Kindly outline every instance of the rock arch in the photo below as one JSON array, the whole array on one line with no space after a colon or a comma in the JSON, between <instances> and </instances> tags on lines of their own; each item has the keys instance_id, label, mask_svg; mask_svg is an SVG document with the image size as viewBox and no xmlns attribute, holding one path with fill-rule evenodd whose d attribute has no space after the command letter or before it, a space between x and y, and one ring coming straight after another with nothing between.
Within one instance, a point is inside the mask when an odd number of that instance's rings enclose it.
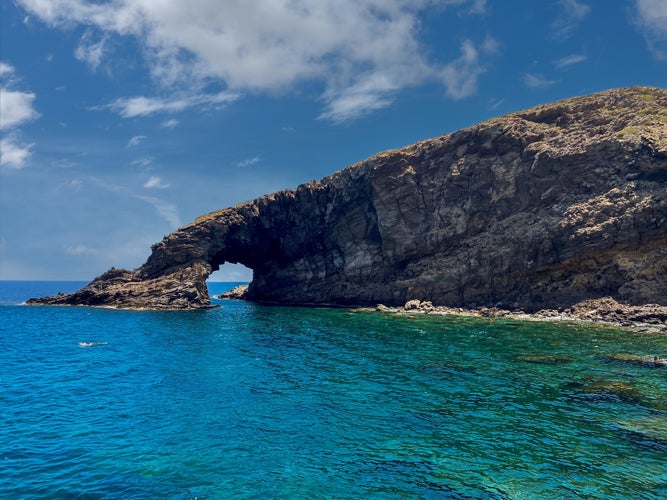
<instances>
[{"instance_id":1,"label":"rock arch","mask_svg":"<svg viewBox=\"0 0 667 500\"><path fill-rule=\"evenodd\" d=\"M133 271L112 269L75 294L38 299L31 303L102 305L127 308L190 309L210 307L205 279L224 262L240 263L254 271L248 293L249 299L289 304L397 305L414 298L457 307L503 306L531 310L572 306L580 301L608 296L629 304L667 304L667 182L667 90L636 87L599 93L496 118L461 131L377 155L326 178L202 216L154 245L146 263Z\"/></svg>"}]
</instances>

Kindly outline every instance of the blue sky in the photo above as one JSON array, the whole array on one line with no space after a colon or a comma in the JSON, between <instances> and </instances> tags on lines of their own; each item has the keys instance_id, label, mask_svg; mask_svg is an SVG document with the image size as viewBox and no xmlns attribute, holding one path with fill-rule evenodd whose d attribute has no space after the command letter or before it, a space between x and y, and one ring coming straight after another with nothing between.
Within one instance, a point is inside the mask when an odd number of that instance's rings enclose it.
<instances>
[{"instance_id":1,"label":"blue sky","mask_svg":"<svg viewBox=\"0 0 667 500\"><path fill-rule=\"evenodd\" d=\"M380 151L451 132L489 118L550 101L628 85L667 87L667 0L187 0L0 0L0 154L0 279L91 279L112 266L133 268L144 263L154 242L204 213L325 176ZM218 280L248 280L251 274L241 266L226 266L212 277Z\"/></svg>"}]
</instances>

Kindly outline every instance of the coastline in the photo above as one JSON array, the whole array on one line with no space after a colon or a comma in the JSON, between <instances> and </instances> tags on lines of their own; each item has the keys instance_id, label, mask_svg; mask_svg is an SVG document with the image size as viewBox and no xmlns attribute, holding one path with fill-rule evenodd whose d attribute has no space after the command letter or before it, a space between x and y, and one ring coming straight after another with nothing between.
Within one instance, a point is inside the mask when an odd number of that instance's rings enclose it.
<instances>
[{"instance_id":1,"label":"coastline","mask_svg":"<svg viewBox=\"0 0 667 500\"><path fill-rule=\"evenodd\" d=\"M485 318L495 319L502 318L520 321L548 322L567 322L616 327L643 333L662 334L667 334L667 307L654 304L650 304L639 306L631 306L619 303L608 297L585 301L566 309L545 309L531 313L525 311L483 307L479 308L465 308L441 306L434 306L430 301L409 300L403 307L390 307L380 304L373 308L359 308L355 310L373 311L400 315L421 314Z\"/></svg>"},{"instance_id":2,"label":"coastline","mask_svg":"<svg viewBox=\"0 0 667 500\"><path fill-rule=\"evenodd\" d=\"M356 306L329 304L270 303L274 305L341 308L361 312L378 312L388 314L406 315L423 314L438 316L453 316L539 322L567 322L614 327L643 333L660 334L667 334L667 306L656 304L633 305L623 304L610 297L604 297L580 302L568 308L554 309L544 309L533 312L492 307L479 307L471 308L434 305L431 301L414 299L408 301L402 306L387 306L381 303L374 306ZM210 309L219 308L220 304L211 304L207 307L194 309L139 307L123 307L99 304L76 307L87 307L141 311L176 311ZM240 285L220 294L212 294L211 298L218 300L240 300L252 302L246 295L248 285ZM46 305L73 305L63 303L55 304L29 298L20 304L25 306Z\"/></svg>"},{"instance_id":3,"label":"coastline","mask_svg":"<svg viewBox=\"0 0 667 500\"><path fill-rule=\"evenodd\" d=\"M519 310L512 310L493 307L466 308L442 306L434 306L432 302L415 299L407 301L403 306L387 306L380 303L374 307L345 307L351 311L368 312L378 312L403 315L418 314L487 318L503 318L521 321L559 321L612 326L646 333L667 334L667 306L655 304L648 304L637 306L623 304L610 297L604 297L598 299L586 300L564 309L544 309L530 313ZM213 298L222 300L246 300L247 285L240 285Z\"/></svg>"}]
</instances>

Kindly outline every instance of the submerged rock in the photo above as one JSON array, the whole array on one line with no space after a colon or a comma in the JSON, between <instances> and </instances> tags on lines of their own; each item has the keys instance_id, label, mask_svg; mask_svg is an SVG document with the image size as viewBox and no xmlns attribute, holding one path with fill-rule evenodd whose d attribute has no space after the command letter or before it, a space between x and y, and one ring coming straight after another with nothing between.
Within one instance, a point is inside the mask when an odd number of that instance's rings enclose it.
<instances>
[{"instance_id":1,"label":"submerged rock","mask_svg":"<svg viewBox=\"0 0 667 500\"><path fill-rule=\"evenodd\" d=\"M634 420L628 420L618 421L617 424L619 428L627 432L631 432L649 440L662 443L667 445L667 417L663 415L652 415L646 417Z\"/></svg>"},{"instance_id":2,"label":"submerged rock","mask_svg":"<svg viewBox=\"0 0 667 500\"><path fill-rule=\"evenodd\" d=\"M652 355L640 355L621 353L609 355L607 359L611 361L638 364L650 367L667 367L667 359Z\"/></svg>"},{"instance_id":3,"label":"submerged rock","mask_svg":"<svg viewBox=\"0 0 667 500\"><path fill-rule=\"evenodd\" d=\"M581 382L572 382L565 385L567 389L574 390L578 396L585 399L598 400L614 399L622 401L641 404L645 404L645 399L641 392L634 386L626 381L602 380L597 380Z\"/></svg>"},{"instance_id":4,"label":"submerged rock","mask_svg":"<svg viewBox=\"0 0 667 500\"><path fill-rule=\"evenodd\" d=\"M624 401L638 402L642 402L643 398L641 392L635 387L627 382L619 381L600 381L589 385L584 388L584 392L614 397Z\"/></svg>"},{"instance_id":5,"label":"submerged rock","mask_svg":"<svg viewBox=\"0 0 667 500\"><path fill-rule=\"evenodd\" d=\"M254 270L246 298L274 303L355 306L380 304L399 306L414 298L440 306L523 310L568 309L575 316L616 320L632 313L634 320L665 326L667 313L667 90L633 86L570 99L496 118L459 131L399 149L383 152L323 179L204 215L155 244L146 263L134 271L111 270L73 294L31 300L29 304L75 304L132 308L191 309L210 307L205 279L224 262L241 263ZM583 303L611 296L613 303Z\"/></svg>"},{"instance_id":6,"label":"submerged rock","mask_svg":"<svg viewBox=\"0 0 667 500\"><path fill-rule=\"evenodd\" d=\"M522 361L530 363L543 364L551 365L562 364L568 363L572 361L570 357L557 355L521 355L516 358L518 361Z\"/></svg>"}]
</instances>

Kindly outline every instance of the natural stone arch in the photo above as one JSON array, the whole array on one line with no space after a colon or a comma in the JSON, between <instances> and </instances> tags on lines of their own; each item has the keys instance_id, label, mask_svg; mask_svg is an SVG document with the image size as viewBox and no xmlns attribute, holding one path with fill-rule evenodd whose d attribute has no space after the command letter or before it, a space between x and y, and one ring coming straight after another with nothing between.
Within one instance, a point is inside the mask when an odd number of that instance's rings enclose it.
<instances>
[{"instance_id":1,"label":"natural stone arch","mask_svg":"<svg viewBox=\"0 0 667 500\"><path fill-rule=\"evenodd\" d=\"M528 310L569 307L584 300L608 296L630 304L665 303L667 299L667 223L667 118L667 90L632 87L604 92L497 118L451 134L380 154L323 179L203 216L155 244L146 263L135 271L111 270L74 294L37 300L32 303L77 304L164 309L190 309L210 306L205 279L223 262L239 262L254 271L247 297L254 300L294 304L345 305L404 304L407 299L431 300L437 306L476 307L501 305Z\"/></svg>"}]
</instances>

